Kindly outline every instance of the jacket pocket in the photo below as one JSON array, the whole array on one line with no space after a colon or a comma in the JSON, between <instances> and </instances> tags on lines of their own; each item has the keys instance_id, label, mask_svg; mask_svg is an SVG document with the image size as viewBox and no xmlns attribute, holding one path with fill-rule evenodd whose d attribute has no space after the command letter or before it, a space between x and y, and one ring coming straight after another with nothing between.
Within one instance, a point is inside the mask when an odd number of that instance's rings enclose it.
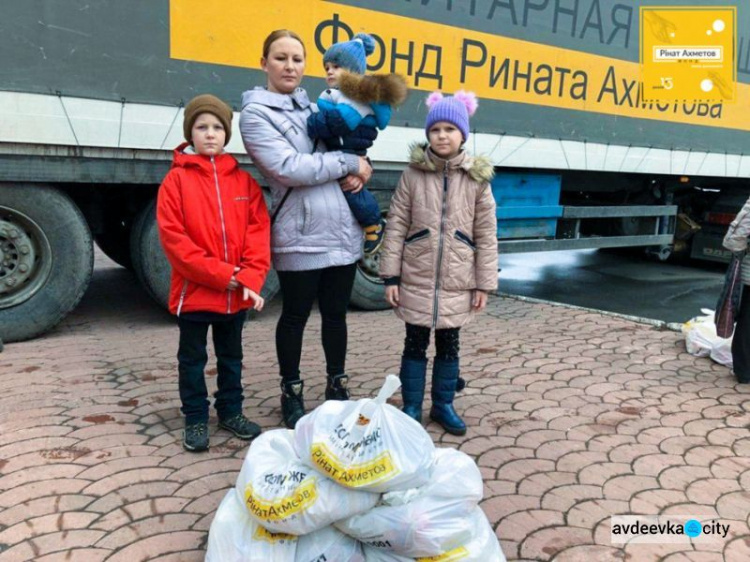
<instances>
[{"instance_id":1,"label":"jacket pocket","mask_svg":"<svg viewBox=\"0 0 750 562\"><path fill-rule=\"evenodd\" d=\"M309 202L307 198L303 198L302 203L301 223L300 232L303 234L308 234L311 226L312 220L312 213L311 208Z\"/></svg>"},{"instance_id":2,"label":"jacket pocket","mask_svg":"<svg viewBox=\"0 0 750 562\"><path fill-rule=\"evenodd\" d=\"M430 235L430 229L423 229L409 236L404 240L401 273L401 277L402 283L419 286L428 286L434 282L433 259L433 244Z\"/></svg>"},{"instance_id":3,"label":"jacket pocket","mask_svg":"<svg viewBox=\"0 0 750 562\"><path fill-rule=\"evenodd\" d=\"M429 229L423 229L407 237L404 241L404 245L407 245L424 238L429 237L430 233Z\"/></svg>"},{"instance_id":4,"label":"jacket pocket","mask_svg":"<svg viewBox=\"0 0 750 562\"><path fill-rule=\"evenodd\" d=\"M459 290L461 291L473 289L476 284L475 264L477 247L472 238L462 231L457 229L454 233L449 245L449 251L445 257L446 263L442 263L443 287L448 290Z\"/></svg>"},{"instance_id":5,"label":"jacket pocket","mask_svg":"<svg viewBox=\"0 0 750 562\"><path fill-rule=\"evenodd\" d=\"M456 230L454 236L457 240L467 245L474 251L476 251L476 245L474 241L467 235L460 230Z\"/></svg>"}]
</instances>

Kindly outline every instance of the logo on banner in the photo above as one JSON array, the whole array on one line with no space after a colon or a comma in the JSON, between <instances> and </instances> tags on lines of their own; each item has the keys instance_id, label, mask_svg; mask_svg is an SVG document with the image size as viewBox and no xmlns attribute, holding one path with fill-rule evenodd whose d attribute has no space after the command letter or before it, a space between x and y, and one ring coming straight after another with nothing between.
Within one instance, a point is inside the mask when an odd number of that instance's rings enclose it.
<instances>
[{"instance_id":1,"label":"logo on banner","mask_svg":"<svg viewBox=\"0 0 750 562\"><path fill-rule=\"evenodd\" d=\"M736 102L736 9L732 7L652 7L641 7L640 15L641 35L640 55L641 69L641 93L643 102Z\"/></svg>"}]
</instances>

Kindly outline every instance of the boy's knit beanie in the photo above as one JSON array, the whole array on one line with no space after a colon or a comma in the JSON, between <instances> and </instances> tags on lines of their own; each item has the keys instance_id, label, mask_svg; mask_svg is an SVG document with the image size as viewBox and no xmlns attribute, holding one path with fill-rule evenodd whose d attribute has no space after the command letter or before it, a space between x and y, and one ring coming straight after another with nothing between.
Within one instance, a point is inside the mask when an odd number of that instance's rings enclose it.
<instances>
[{"instance_id":1,"label":"boy's knit beanie","mask_svg":"<svg viewBox=\"0 0 750 562\"><path fill-rule=\"evenodd\" d=\"M198 116L203 113L209 113L215 116L223 125L226 133L225 146L229 143L231 136L231 126L233 114L231 107L217 97L210 94L203 94L195 97L187 104L184 111L183 130L185 139L192 144L191 132L194 124Z\"/></svg>"},{"instance_id":2,"label":"boy's knit beanie","mask_svg":"<svg viewBox=\"0 0 750 562\"><path fill-rule=\"evenodd\" d=\"M357 74L364 74L366 70L366 57L374 51L375 43L374 39L370 35L363 33L358 33L349 41L340 42L333 45L324 53L323 64L331 63Z\"/></svg>"},{"instance_id":3,"label":"boy's knit beanie","mask_svg":"<svg viewBox=\"0 0 750 562\"><path fill-rule=\"evenodd\" d=\"M442 121L452 123L461 131L464 143L469 135L469 117L474 114L478 106L478 102L476 96L473 92L468 92L461 90L455 93L453 97L445 97L438 91L432 93L427 99L426 104L429 110L426 120L425 129L426 134L429 135L429 129L436 123Z\"/></svg>"}]
</instances>

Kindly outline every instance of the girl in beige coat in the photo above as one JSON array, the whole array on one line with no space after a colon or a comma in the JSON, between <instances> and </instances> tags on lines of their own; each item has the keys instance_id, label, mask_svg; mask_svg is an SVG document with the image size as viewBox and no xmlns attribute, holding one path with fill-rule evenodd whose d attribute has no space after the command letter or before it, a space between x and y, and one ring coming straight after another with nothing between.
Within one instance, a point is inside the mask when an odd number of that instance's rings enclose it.
<instances>
[{"instance_id":1,"label":"girl in beige coat","mask_svg":"<svg viewBox=\"0 0 750 562\"><path fill-rule=\"evenodd\" d=\"M421 422L427 363L426 354L431 330L435 330L436 356L433 365L431 418L452 434L466 434L466 426L453 408L454 393L463 387L459 377L459 329L486 306L487 293L497 288L497 249L495 203L489 183L495 172L487 159L470 157L463 149L469 130L469 118L478 106L474 94L462 92L447 98L436 92L428 98L429 111L425 129L430 145L412 147L409 167L404 172L391 202L380 261L380 274L386 285L386 298L406 325L406 337L400 372L405 413Z\"/></svg>"}]
</instances>

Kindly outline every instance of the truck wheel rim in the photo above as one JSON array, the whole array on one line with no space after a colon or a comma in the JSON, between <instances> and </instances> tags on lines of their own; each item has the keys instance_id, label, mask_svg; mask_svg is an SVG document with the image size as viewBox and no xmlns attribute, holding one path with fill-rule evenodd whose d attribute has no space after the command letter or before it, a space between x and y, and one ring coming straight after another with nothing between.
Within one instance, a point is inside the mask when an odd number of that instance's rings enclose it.
<instances>
[{"instance_id":1,"label":"truck wheel rim","mask_svg":"<svg viewBox=\"0 0 750 562\"><path fill-rule=\"evenodd\" d=\"M0 309L15 306L26 301L43 287L49 276L52 265L51 247L43 230L30 218L19 211L0 206Z\"/></svg>"}]
</instances>

